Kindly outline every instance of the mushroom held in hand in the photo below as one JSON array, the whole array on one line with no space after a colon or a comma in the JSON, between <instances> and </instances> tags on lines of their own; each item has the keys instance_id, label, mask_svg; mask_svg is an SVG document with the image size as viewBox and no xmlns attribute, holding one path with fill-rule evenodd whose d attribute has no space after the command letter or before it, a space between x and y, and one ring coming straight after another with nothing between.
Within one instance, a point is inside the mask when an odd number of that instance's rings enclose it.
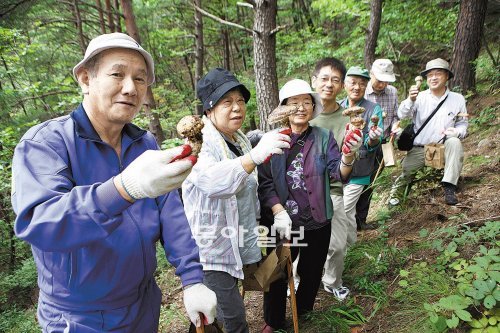
<instances>
[{"instance_id":1,"label":"mushroom held in hand","mask_svg":"<svg viewBox=\"0 0 500 333\"><path fill-rule=\"evenodd\" d=\"M417 76L416 78L415 76L416 88L419 89L420 89L420 87L423 81L423 77L421 76Z\"/></svg>"},{"instance_id":2,"label":"mushroom held in hand","mask_svg":"<svg viewBox=\"0 0 500 333\"><path fill-rule=\"evenodd\" d=\"M269 114L268 119L269 124L273 124L278 123L283 127L290 127L289 119L289 115L290 116L298 112L298 108L296 106L286 105L280 105L277 107Z\"/></svg>"},{"instance_id":3,"label":"mushroom held in hand","mask_svg":"<svg viewBox=\"0 0 500 333\"><path fill-rule=\"evenodd\" d=\"M291 130L289 120L289 116L293 115L293 114L297 113L298 109L296 106L283 105L279 105L269 114L268 119L269 124L273 124L278 123L286 129L281 130L280 133L288 135L291 135Z\"/></svg>"},{"instance_id":4,"label":"mushroom held in hand","mask_svg":"<svg viewBox=\"0 0 500 333\"><path fill-rule=\"evenodd\" d=\"M352 127L362 130L363 129L365 125L365 121L360 115L365 112L365 108L357 106L356 106L345 109L342 113L343 116L349 116L350 118L350 124L353 126L349 126L349 129L352 129Z\"/></svg>"},{"instance_id":5,"label":"mushroom held in hand","mask_svg":"<svg viewBox=\"0 0 500 333\"><path fill-rule=\"evenodd\" d=\"M194 115L189 115L182 118L178 123L176 128L178 133L181 137L185 138L187 144L191 145L192 151L192 155L197 156L201 149L202 143L202 131L204 124L200 116Z\"/></svg>"},{"instance_id":6,"label":"mushroom held in hand","mask_svg":"<svg viewBox=\"0 0 500 333\"><path fill-rule=\"evenodd\" d=\"M372 123L371 129L374 130L377 128L378 124L378 123L380 119L377 115L373 115L370 119L371 125Z\"/></svg>"}]
</instances>

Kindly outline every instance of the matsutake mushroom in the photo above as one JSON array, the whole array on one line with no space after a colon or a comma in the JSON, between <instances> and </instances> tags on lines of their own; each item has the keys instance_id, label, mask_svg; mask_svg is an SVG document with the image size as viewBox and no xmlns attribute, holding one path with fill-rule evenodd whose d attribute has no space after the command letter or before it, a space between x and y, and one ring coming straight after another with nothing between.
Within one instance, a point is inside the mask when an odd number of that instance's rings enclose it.
<instances>
[{"instance_id":1,"label":"matsutake mushroom","mask_svg":"<svg viewBox=\"0 0 500 333\"><path fill-rule=\"evenodd\" d=\"M417 90L419 90L423 81L423 77L419 75L420 76L415 77L415 81Z\"/></svg>"},{"instance_id":2,"label":"matsutake mushroom","mask_svg":"<svg viewBox=\"0 0 500 333\"><path fill-rule=\"evenodd\" d=\"M365 108L357 106L356 106L345 109L342 113L343 116L349 116L350 118L350 125L348 129L349 130L353 130L351 129L356 128L362 130L365 126L366 122L365 121L360 115L365 112Z\"/></svg>"},{"instance_id":3,"label":"matsutake mushroom","mask_svg":"<svg viewBox=\"0 0 500 333\"><path fill-rule=\"evenodd\" d=\"M202 135L202 131L204 124L200 116L194 115L189 115L182 118L178 123L176 127L178 133L181 137L185 139L185 143L190 145L192 149L192 155L197 156L200 151L203 142Z\"/></svg>"},{"instance_id":4,"label":"matsutake mushroom","mask_svg":"<svg viewBox=\"0 0 500 333\"><path fill-rule=\"evenodd\" d=\"M268 123L272 125L273 124L279 123L281 127L290 128L289 117L290 116L298 112L298 108L296 106L286 105L280 105L277 107L269 114L268 119Z\"/></svg>"}]
</instances>

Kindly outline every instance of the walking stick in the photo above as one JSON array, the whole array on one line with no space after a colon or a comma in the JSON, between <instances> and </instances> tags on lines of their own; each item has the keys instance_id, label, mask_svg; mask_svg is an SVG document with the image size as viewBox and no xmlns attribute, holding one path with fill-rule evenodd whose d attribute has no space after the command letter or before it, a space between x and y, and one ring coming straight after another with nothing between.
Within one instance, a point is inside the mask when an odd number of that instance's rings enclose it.
<instances>
[{"instance_id":1,"label":"walking stick","mask_svg":"<svg viewBox=\"0 0 500 333\"><path fill-rule=\"evenodd\" d=\"M201 312L200 314L200 323L201 323L200 327L196 327L196 333L205 333L204 318L203 314Z\"/></svg>"},{"instance_id":2,"label":"walking stick","mask_svg":"<svg viewBox=\"0 0 500 333\"><path fill-rule=\"evenodd\" d=\"M288 258L287 265L288 276L290 292L290 296L292 312L292 316L294 327L294 333L299 333L298 321L297 306L295 291L294 281L293 274L293 264L291 258L291 254Z\"/></svg>"}]
</instances>

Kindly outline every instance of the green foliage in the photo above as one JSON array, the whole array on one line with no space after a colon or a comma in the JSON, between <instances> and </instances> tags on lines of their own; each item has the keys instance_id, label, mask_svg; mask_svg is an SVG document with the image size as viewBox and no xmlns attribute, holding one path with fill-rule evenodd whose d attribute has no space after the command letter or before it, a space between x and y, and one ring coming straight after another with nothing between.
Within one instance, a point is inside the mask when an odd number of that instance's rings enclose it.
<instances>
[{"instance_id":1,"label":"green foliage","mask_svg":"<svg viewBox=\"0 0 500 333\"><path fill-rule=\"evenodd\" d=\"M495 222L489 222L475 232L468 228L461 230L451 227L442 229L441 234L452 239L445 248L442 241L434 241L433 247L441 253L436 262L436 268L443 272L451 269L453 273L452 278L456 286L456 292L441 298L436 302L423 304L428 313L430 321L438 326L444 321L448 328L457 328L461 322L471 323L471 327L480 328L488 327L482 325L491 318L496 318L494 313L489 311L495 307L500 298L500 290L497 286L500 282L500 251L496 239L500 226ZM462 258L457 250L458 244L469 245L480 242L492 242L495 246L489 249L483 245L479 245L479 253L470 259ZM482 313L481 318L473 318L471 311L471 307Z\"/></svg>"},{"instance_id":2,"label":"green foliage","mask_svg":"<svg viewBox=\"0 0 500 333\"><path fill-rule=\"evenodd\" d=\"M17 308L15 306L10 309L4 312L0 313L0 332L9 333L37 333L41 331L36 320L36 310L34 307L26 310Z\"/></svg>"},{"instance_id":3,"label":"green foliage","mask_svg":"<svg viewBox=\"0 0 500 333\"><path fill-rule=\"evenodd\" d=\"M496 107L488 107L483 109L479 111L479 113L470 120L471 131L475 131L480 129L484 130L485 127L497 125L498 117L498 113L500 106L497 105Z\"/></svg>"},{"instance_id":4,"label":"green foliage","mask_svg":"<svg viewBox=\"0 0 500 333\"><path fill-rule=\"evenodd\" d=\"M36 287L37 273L34 261L31 257L23 261L22 265L11 273L4 273L0 274L0 311L4 311L10 308L14 305L25 306L27 300L30 300L32 292Z\"/></svg>"},{"instance_id":5,"label":"green foliage","mask_svg":"<svg viewBox=\"0 0 500 333\"><path fill-rule=\"evenodd\" d=\"M307 315L307 317L310 321L311 325L308 325L308 329L312 329L316 332L321 333L333 333L331 332L340 333L345 333L350 332L350 327L364 324L367 320L364 316L361 308L352 301L354 300L348 300L346 303L333 305L320 312L313 312Z\"/></svg>"}]
</instances>

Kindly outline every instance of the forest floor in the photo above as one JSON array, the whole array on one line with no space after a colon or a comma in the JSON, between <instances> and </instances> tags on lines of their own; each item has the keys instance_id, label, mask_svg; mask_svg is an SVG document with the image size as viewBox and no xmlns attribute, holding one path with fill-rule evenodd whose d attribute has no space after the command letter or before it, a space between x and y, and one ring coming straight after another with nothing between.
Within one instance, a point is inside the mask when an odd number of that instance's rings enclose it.
<instances>
[{"instance_id":1,"label":"forest floor","mask_svg":"<svg viewBox=\"0 0 500 333\"><path fill-rule=\"evenodd\" d=\"M465 161L458 193L459 205L449 206L444 203L442 188L439 186L440 172L432 172L411 192L402 209L390 212L382 227L377 230L358 233L358 244L370 244L383 238L387 245L409 255L405 257L401 267L405 269L418 262L435 262L440 252L420 245L423 237L422 230L426 230L426 238L432 238L437 230L450 226L460 226L477 227L488 221L499 221L500 205L498 198L500 186L500 141L498 109L499 105L497 95L472 99L468 104L472 119L481 116L473 110L493 109L489 122L485 113L481 115L488 123L478 127L464 140ZM352 333L360 332L381 333L407 331L400 329L403 325L399 320L408 320L402 312L406 305L390 297L398 287L399 269L388 269L376 278L387 282L384 286L385 297L383 302L377 302L377 298L364 292L359 292L351 286L358 278L356 269L346 264L346 270L344 274L344 284L351 288L350 302L359 307L367 321L350 329ZM182 294L178 288L166 289L164 289L164 308L169 309L160 324L162 332L180 333L189 331L182 303ZM246 292L245 303L251 333L260 332L263 326L262 292ZM393 168L386 168L383 174L386 178L386 183L373 199L369 219L374 224L381 211L387 211L386 205L391 181L401 173L400 166ZM316 300L314 312L321 316L322 312L339 303L320 287ZM333 326L319 327L308 322L300 322L300 332L305 333L340 332ZM287 309L290 326L293 321ZM288 332L293 332L293 327L289 327ZM454 332L466 332L463 330L454 330ZM471 253L478 249L469 249Z\"/></svg>"}]
</instances>

